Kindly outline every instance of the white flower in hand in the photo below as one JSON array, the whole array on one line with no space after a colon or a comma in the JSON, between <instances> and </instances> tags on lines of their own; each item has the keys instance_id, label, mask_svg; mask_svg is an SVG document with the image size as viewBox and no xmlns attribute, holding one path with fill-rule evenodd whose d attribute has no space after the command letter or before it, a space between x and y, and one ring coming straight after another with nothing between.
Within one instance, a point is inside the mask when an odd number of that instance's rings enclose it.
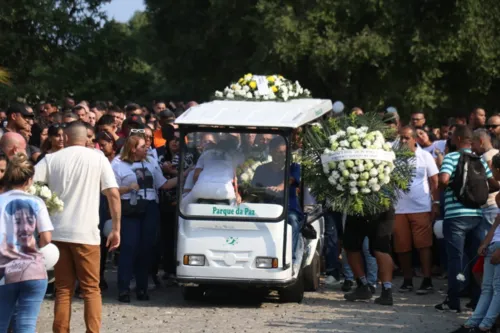
<instances>
[{"instance_id":1,"label":"white flower in hand","mask_svg":"<svg viewBox=\"0 0 500 333\"><path fill-rule=\"evenodd\" d=\"M50 198L52 195L51 191L50 190L47 186L42 186L40 190L40 197L45 200Z\"/></svg>"},{"instance_id":2,"label":"white flower in hand","mask_svg":"<svg viewBox=\"0 0 500 333\"><path fill-rule=\"evenodd\" d=\"M465 276L461 273L459 273L456 278L457 278L457 280L461 282L465 282L466 280Z\"/></svg>"}]
</instances>

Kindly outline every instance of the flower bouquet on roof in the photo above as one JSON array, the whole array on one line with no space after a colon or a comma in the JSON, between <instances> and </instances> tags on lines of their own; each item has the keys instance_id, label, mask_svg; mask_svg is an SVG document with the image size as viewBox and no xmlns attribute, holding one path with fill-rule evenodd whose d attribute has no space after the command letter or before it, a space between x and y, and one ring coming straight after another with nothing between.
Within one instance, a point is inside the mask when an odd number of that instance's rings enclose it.
<instances>
[{"instance_id":1,"label":"flower bouquet on roof","mask_svg":"<svg viewBox=\"0 0 500 333\"><path fill-rule=\"evenodd\" d=\"M50 190L48 186L42 183L36 182L29 188L28 193L37 196L42 199L45 203L47 207L49 214L51 215L62 212L64 208L64 203L55 193Z\"/></svg>"},{"instance_id":2,"label":"flower bouquet on roof","mask_svg":"<svg viewBox=\"0 0 500 333\"><path fill-rule=\"evenodd\" d=\"M302 87L298 81L293 82L280 75L254 75L249 73L240 78L238 81L231 84L222 91L216 91L214 95L214 99L229 100L265 101L286 101L291 99L306 98L311 98L311 94L309 90Z\"/></svg>"},{"instance_id":3,"label":"flower bouquet on roof","mask_svg":"<svg viewBox=\"0 0 500 333\"><path fill-rule=\"evenodd\" d=\"M334 211L343 212L349 215L369 216L379 214L388 210L394 205L402 191L408 191L414 174L414 167L408 161L415 155L409 150L399 145L393 146L384 139L390 135L392 130L385 125L377 115L368 114L360 117L355 115L336 118L331 118L312 127L304 135L304 143L305 153L302 163L304 171L304 180L318 200L326 202Z\"/></svg>"}]
</instances>

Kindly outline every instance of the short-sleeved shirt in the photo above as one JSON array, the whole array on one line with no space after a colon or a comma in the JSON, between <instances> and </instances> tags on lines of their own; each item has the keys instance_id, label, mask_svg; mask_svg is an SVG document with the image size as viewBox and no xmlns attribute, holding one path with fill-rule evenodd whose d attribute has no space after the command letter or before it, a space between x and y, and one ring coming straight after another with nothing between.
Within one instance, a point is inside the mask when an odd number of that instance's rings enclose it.
<instances>
[{"instance_id":1,"label":"short-sleeved shirt","mask_svg":"<svg viewBox=\"0 0 500 333\"><path fill-rule=\"evenodd\" d=\"M167 181L158 165L156 161L147 161L130 163L122 161L118 156L112 163L112 168L115 175L116 181L119 187L129 186L135 183L139 185L140 189L137 194L142 199L153 201L158 201L158 197L157 192ZM130 192L121 195L121 199L128 200L132 197Z\"/></svg>"},{"instance_id":2,"label":"short-sleeved shirt","mask_svg":"<svg viewBox=\"0 0 500 333\"><path fill-rule=\"evenodd\" d=\"M409 193L402 193L396 205L395 210L395 214L409 214L430 212L432 207L431 202L431 196L428 178L437 175L439 172L435 160L429 152L425 151L419 147L417 147L414 158L409 161L415 168L416 172L411 185Z\"/></svg>"},{"instance_id":3,"label":"short-sleeved shirt","mask_svg":"<svg viewBox=\"0 0 500 333\"><path fill-rule=\"evenodd\" d=\"M40 198L18 190L13 190L0 195L0 286L7 284L33 280L41 280L47 278L43 255L37 250L36 234L53 230L53 228L46 205Z\"/></svg>"},{"instance_id":4,"label":"short-sleeved shirt","mask_svg":"<svg viewBox=\"0 0 500 333\"><path fill-rule=\"evenodd\" d=\"M280 169L278 170L275 169L272 162L259 166L256 170L254 176L252 180L252 186L259 187L270 187L282 185L284 181L284 177L283 170ZM301 175L300 166L298 163L292 163L290 167L290 176L295 180L289 187L289 199L288 206L289 210L294 211L298 213L302 213L299 203L297 195L297 190L300 183L300 173Z\"/></svg>"},{"instance_id":5,"label":"short-sleeved shirt","mask_svg":"<svg viewBox=\"0 0 500 333\"><path fill-rule=\"evenodd\" d=\"M56 241L90 245L99 245L101 241L99 229L99 214L100 192L107 189L118 187L109 161L101 152L82 146L70 146L55 153L46 155L35 167L35 174L34 181L45 183L64 203L64 210L60 213L56 213L51 217L54 228L52 239Z\"/></svg>"},{"instance_id":6,"label":"short-sleeved shirt","mask_svg":"<svg viewBox=\"0 0 500 333\"><path fill-rule=\"evenodd\" d=\"M445 191L445 214L444 219L448 219L458 217L482 216L482 209L476 209L468 208L461 204L455 196L451 188L448 186ZM450 175L450 185L454 178L457 165L460 158L460 152L453 152L446 155L443 161L441 168L440 173L445 173ZM481 161L486 171L486 178L492 178L492 173L485 161L482 158ZM471 149L464 149L460 151L471 153Z\"/></svg>"}]
</instances>

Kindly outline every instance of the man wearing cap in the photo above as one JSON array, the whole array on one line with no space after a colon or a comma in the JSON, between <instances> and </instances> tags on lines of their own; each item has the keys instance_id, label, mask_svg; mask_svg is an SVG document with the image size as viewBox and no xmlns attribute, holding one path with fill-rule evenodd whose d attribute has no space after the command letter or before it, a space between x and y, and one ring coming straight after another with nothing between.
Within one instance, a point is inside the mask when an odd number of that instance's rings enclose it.
<instances>
[{"instance_id":1,"label":"man wearing cap","mask_svg":"<svg viewBox=\"0 0 500 333\"><path fill-rule=\"evenodd\" d=\"M32 108L25 104L13 103L7 110L7 124L3 130L3 133L7 133L11 132L16 133L23 135L27 143L30 140L22 134L27 132L31 133L31 128L34 123L34 114ZM31 146L26 146L26 153L28 157L32 158L33 154L39 152L38 148Z\"/></svg>"},{"instance_id":2,"label":"man wearing cap","mask_svg":"<svg viewBox=\"0 0 500 333\"><path fill-rule=\"evenodd\" d=\"M164 130L161 129L164 127L166 128L168 124L173 124L175 120L175 115L172 111L168 110L164 110L159 113L159 120L160 128L154 131L154 146L157 147L161 147L165 145L166 144L166 140L164 135L163 134Z\"/></svg>"}]
</instances>

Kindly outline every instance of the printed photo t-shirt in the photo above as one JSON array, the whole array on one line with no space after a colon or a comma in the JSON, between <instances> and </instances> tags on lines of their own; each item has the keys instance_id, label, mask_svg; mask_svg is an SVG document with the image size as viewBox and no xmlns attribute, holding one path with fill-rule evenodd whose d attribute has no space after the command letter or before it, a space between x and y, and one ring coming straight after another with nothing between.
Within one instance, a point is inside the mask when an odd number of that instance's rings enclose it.
<instances>
[{"instance_id":1,"label":"printed photo t-shirt","mask_svg":"<svg viewBox=\"0 0 500 333\"><path fill-rule=\"evenodd\" d=\"M45 204L40 198L18 190L13 190L0 195L0 286L7 284L33 280L38 280L47 279L47 275L44 264L44 259L42 254L38 252L36 240L36 232L40 233L54 230Z\"/></svg>"}]
</instances>

